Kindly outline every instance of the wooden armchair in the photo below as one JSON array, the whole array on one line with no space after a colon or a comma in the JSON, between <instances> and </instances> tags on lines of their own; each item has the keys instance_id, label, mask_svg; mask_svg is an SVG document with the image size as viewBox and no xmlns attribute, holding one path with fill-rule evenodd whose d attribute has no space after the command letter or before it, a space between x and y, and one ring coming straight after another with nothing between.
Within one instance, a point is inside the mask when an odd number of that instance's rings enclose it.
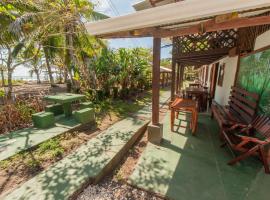
<instances>
[{"instance_id":1,"label":"wooden armchair","mask_svg":"<svg viewBox=\"0 0 270 200\"><path fill-rule=\"evenodd\" d=\"M270 173L269 164L267 160L266 148L270 143L270 118L264 115L256 117L252 122L252 123L248 125L238 124L233 125L232 127L224 130L223 133L226 143L230 148L236 151L241 153L240 155L233 159L227 164L232 165L250 156L259 156L259 157L263 164L265 169L265 173Z\"/></svg>"}]
</instances>

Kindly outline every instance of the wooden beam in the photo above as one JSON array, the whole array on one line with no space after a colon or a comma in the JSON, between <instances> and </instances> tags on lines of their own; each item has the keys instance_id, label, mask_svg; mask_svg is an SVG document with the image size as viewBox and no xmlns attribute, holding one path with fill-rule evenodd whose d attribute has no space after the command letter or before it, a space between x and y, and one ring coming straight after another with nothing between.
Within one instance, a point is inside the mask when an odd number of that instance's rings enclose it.
<instances>
[{"instance_id":1,"label":"wooden beam","mask_svg":"<svg viewBox=\"0 0 270 200\"><path fill-rule=\"evenodd\" d=\"M179 87L180 75L180 66L178 62L176 66L177 67L176 74L176 93L177 95L179 91Z\"/></svg>"},{"instance_id":2,"label":"wooden beam","mask_svg":"<svg viewBox=\"0 0 270 200\"><path fill-rule=\"evenodd\" d=\"M184 75L184 71L185 67L186 66L182 65L180 67L180 80L179 89L180 87L179 92L180 92L183 87Z\"/></svg>"},{"instance_id":3,"label":"wooden beam","mask_svg":"<svg viewBox=\"0 0 270 200\"><path fill-rule=\"evenodd\" d=\"M153 36L158 37L174 37L193 34L208 32L218 31L231 29L236 28L242 28L246 27L253 26L265 25L270 24L270 16L258 16L260 17L242 18L234 19L224 22L220 23L216 23L214 19L191 26L187 28L180 28L175 30L171 30L165 29L160 28L154 32L153 31Z\"/></svg>"},{"instance_id":4,"label":"wooden beam","mask_svg":"<svg viewBox=\"0 0 270 200\"><path fill-rule=\"evenodd\" d=\"M160 63L161 45L161 38L154 38L153 41L153 58L152 75L153 73L152 80L152 124L155 125L159 125L159 99L160 81Z\"/></svg>"},{"instance_id":5,"label":"wooden beam","mask_svg":"<svg viewBox=\"0 0 270 200\"><path fill-rule=\"evenodd\" d=\"M172 65L171 69L172 67L171 80L171 101L173 101L175 96L175 76L176 66L176 62L174 49L173 47L172 58ZM173 38L173 45L175 42L175 38Z\"/></svg>"}]
</instances>

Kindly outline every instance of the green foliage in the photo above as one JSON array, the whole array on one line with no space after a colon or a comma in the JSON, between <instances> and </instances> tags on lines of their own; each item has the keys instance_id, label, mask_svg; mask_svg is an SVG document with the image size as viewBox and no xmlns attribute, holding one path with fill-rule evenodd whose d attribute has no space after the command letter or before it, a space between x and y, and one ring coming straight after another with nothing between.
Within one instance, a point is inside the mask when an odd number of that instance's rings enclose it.
<instances>
[{"instance_id":1,"label":"green foliage","mask_svg":"<svg viewBox=\"0 0 270 200\"><path fill-rule=\"evenodd\" d=\"M124 96L128 95L130 90L142 90L149 84L150 70L150 65L149 58L151 57L151 53L149 49L140 48L128 49L123 48L116 50L112 50L104 48L96 59L91 62L91 69L94 65L94 70L96 74L98 88L104 90L106 94L107 90L113 89L115 94L118 92ZM119 88L117 92L115 88Z\"/></svg>"},{"instance_id":2,"label":"green foliage","mask_svg":"<svg viewBox=\"0 0 270 200\"><path fill-rule=\"evenodd\" d=\"M0 89L0 97L4 97L5 95L5 91L2 89Z\"/></svg>"},{"instance_id":3,"label":"green foliage","mask_svg":"<svg viewBox=\"0 0 270 200\"><path fill-rule=\"evenodd\" d=\"M56 158L60 156L64 153L64 148L61 146L60 141L57 137L56 139L51 139L41 144L38 149L38 152L41 156L42 154L46 154L51 158Z\"/></svg>"},{"instance_id":4,"label":"green foliage","mask_svg":"<svg viewBox=\"0 0 270 200\"><path fill-rule=\"evenodd\" d=\"M17 103L16 102L15 107L20 114L21 119L26 122L30 122L32 117L32 114L36 112L34 108L29 104L26 103L22 101L21 101Z\"/></svg>"}]
</instances>

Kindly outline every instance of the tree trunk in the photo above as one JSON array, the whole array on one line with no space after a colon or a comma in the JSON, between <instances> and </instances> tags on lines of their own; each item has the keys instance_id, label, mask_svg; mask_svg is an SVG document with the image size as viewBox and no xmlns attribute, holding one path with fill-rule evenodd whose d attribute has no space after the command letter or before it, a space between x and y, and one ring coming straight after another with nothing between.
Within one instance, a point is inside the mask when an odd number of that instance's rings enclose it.
<instances>
[{"instance_id":1,"label":"tree trunk","mask_svg":"<svg viewBox=\"0 0 270 200\"><path fill-rule=\"evenodd\" d=\"M66 40L68 51L70 57L72 61L72 64L75 65L76 61L74 54L75 53L73 49L74 49L73 40L73 34L72 36L73 32L72 27L68 27L70 28L67 28L68 35L67 33L66 38L67 36ZM68 67L68 71L70 78L72 87L74 86L74 82L72 74L72 70L70 66Z\"/></svg>"},{"instance_id":2,"label":"tree trunk","mask_svg":"<svg viewBox=\"0 0 270 200\"><path fill-rule=\"evenodd\" d=\"M6 86L5 85L4 72L4 70L2 69L0 70L1 72L1 79L2 87Z\"/></svg>"},{"instance_id":3,"label":"tree trunk","mask_svg":"<svg viewBox=\"0 0 270 200\"><path fill-rule=\"evenodd\" d=\"M8 68L8 88L7 99L10 100L11 100L12 96L13 85L12 84L12 78L13 68L12 70L9 66Z\"/></svg>"},{"instance_id":4,"label":"tree trunk","mask_svg":"<svg viewBox=\"0 0 270 200\"><path fill-rule=\"evenodd\" d=\"M38 70L39 69L35 70L35 73L37 77L37 84L41 84L40 75Z\"/></svg>"},{"instance_id":5,"label":"tree trunk","mask_svg":"<svg viewBox=\"0 0 270 200\"><path fill-rule=\"evenodd\" d=\"M54 84L54 80L52 74L51 66L50 66L48 54L47 50L43 47L44 54L47 68L49 77L50 83L52 86Z\"/></svg>"}]
</instances>

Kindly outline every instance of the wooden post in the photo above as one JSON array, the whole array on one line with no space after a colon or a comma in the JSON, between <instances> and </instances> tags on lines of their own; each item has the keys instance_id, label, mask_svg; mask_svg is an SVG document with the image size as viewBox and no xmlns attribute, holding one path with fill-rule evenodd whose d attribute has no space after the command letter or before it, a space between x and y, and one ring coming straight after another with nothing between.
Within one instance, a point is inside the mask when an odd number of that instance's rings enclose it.
<instances>
[{"instance_id":1,"label":"wooden post","mask_svg":"<svg viewBox=\"0 0 270 200\"><path fill-rule=\"evenodd\" d=\"M161 38L154 38L153 41L153 57L152 76L152 124L155 125L159 125L159 100L160 82L160 62L161 44Z\"/></svg>"},{"instance_id":2,"label":"wooden post","mask_svg":"<svg viewBox=\"0 0 270 200\"><path fill-rule=\"evenodd\" d=\"M172 66L171 81L171 101L173 101L175 96L175 82L176 68L176 62L174 58L172 58Z\"/></svg>"},{"instance_id":3,"label":"wooden post","mask_svg":"<svg viewBox=\"0 0 270 200\"><path fill-rule=\"evenodd\" d=\"M178 94L180 90L180 73L181 73L180 69L181 67L179 63L177 63L177 75L176 80L177 78L176 83L176 93Z\"/></svg>"},{"instance_id":4,"label":"wooden post","mask_svg":"<svg viewBox=\"0 0 270 200\"><path fill-rule=\"evenodd\" d=\"M166 87L165 86L165 72L163 72L162 75L162 88Z\"/></svg>"},{"instance_id":5,"label":"wooden post","mask_svg":"<svg viewBox=\"0 0 270 200\"><path fill-rule=\"evenodd\" d=\"M181 90L183 86L184 76L184 71L185 67L182 65L180 65L180 82L179 86L180 90Z\"/></svg>"}]
</instances>

